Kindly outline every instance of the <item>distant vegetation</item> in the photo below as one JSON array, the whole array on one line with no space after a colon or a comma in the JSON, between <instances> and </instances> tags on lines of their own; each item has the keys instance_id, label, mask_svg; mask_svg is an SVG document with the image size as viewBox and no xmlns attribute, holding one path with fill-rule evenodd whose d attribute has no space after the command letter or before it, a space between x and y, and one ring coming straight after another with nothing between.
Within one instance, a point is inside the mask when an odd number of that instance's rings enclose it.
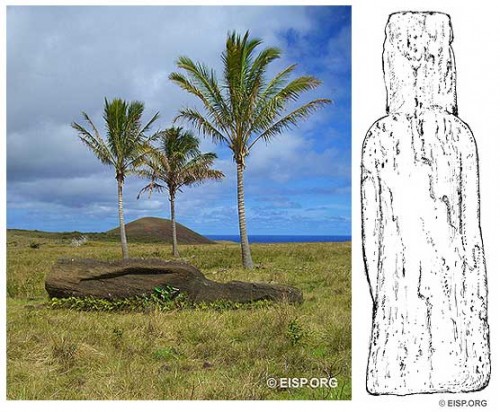
<instances>
[{"instance_id":1,"label":"distant vegetation","mask_svg":"<svg viewBox=\"0 0 500 412\"><path fill-rule=\"evenodd\" d=\"M118 227L105 232L46 232L35 230L30 230L8 229L9 237L13 245L17 245L17 238L23 241L28 238L37 239L31 243L37 243L41 246L47 242L42 241L49 239L62 244L69 244L75 246L74 241L85 237L89 241L104 241L115 242L120 240L120 228ZM171 220L152 217L145 217L131 222L125 225L127 232L128 240L135 243L172 243L172 229ZM177 222L177 231L178 239L180 244L213 244L214 242L182 225Z\"/></svg>"}]
</instances>

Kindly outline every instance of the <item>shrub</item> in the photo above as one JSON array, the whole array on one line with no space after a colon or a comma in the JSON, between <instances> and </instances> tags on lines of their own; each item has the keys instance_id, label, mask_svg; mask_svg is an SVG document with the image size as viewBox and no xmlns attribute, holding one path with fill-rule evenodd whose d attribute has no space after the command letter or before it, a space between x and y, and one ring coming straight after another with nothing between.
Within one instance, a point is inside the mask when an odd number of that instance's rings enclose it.
<instances>
[{"instance_id":1,"label":"shrub","mask_svg":"<svg viewBox=\"0 0 500 412\"><path fill-rule=\"evenodd\" d=\"M83 236L83 235L78 238L73 238L71 241L71 246L75 247L79 247L88 242L88 240L87 236Z\"/></svg>"},{"instance_id":2,"label":"shrub","mask_svg":"<svg viewBox=\"0 0 500 412\"><path fill-rule=\"evenodd\" d=\"M293 346L297 345L302 339L305 335L305 332L303 328L298 322L296 319L292 321L288 324L288 325L286 334L289 340L292 345Z\"/></svg>"},{"instance_id":3,"label":"shrub","mask_svg":"<svg viewBox=\"0 0 500 412\"><path fill-rule=\"evenodd\" d=\"M30 248L35 249L39 249L41 245L39 242L32 241L29 245Z\"/></svg>"}]
</instances>

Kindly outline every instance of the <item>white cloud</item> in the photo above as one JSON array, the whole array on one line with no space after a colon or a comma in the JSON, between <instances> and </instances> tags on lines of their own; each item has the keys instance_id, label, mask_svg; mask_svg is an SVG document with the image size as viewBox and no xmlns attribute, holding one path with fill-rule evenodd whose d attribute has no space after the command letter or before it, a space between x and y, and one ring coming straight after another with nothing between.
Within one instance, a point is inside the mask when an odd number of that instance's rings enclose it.
<instances>
[{"instance_id":1,"label":"white cloud","mask_svg":"<svg viewBox=\"0 0 500 412\"><path fill-rule=\"evenodd\" d=\"M175 70L175 61L179 55L187 55L220 71L220 57L228 30L245 31L249 28L252 36L262 37L264 44L287 48L282 33L293 28L301 39L306 33L317 30L314 19L305 7L280 7L278 13L267 7L10 7L7 13L7 114L8 124L7 143L8 195L9 207L27 210L36 209L49 220L50 211L68 219L102 219L106 216L114 223L116 211L116 184L113 171L99 163L78 139L70 125L72 121L83 122L80 112L87 111L103 133L102 111L104 96L143 100L146 106L145 120L158 110L162 118L153 129L170 126L180 106L197 104L196 100L168 80L168 74ZM299 176L346 176L347 164L333 148L318 151L310 134L319 125L324 127L329 118L329 108L315 114L297 129L273 141L269 147L259 141L248 160L246 187L250 198L264 183L270 189L292 182ZM236 210L233 206L236 195L235 168L230 151L201 138L201 151L214 151L220 154L215 166L227 175L223 181L186 189L178 198L178 217L200 225L226 217L234 225ZM166 194L135 199L144 182L132 177L126 180L125 203L128 219L145 214L168 216L168 202ZM346 34L341 32L331 43L329 56L345 43ZM282 60L273 66L274 71L295 61L295 56L286 52ZM318 96L331 88L328 78L325 87L307 98ZM294 198L288 205L299 204ZM300 65L297 74L306 69Z\"/></svg>"},{"instance_id":2,"label":"white cloud","mask_svg":"<svg viewBox=\"0 0 500 412\"><path fill-rule=\"evenodd\" d=\"M252 177L265 177L279 183L285 183L295 179L306 178L310 176L316 176L343 177L350 173L346 160L341 158L339 151L332 147L319 152L315 147L315 142L301 135L293 133L286 133L278 137L267 145L263 142L257 143L248 159L248 175Z\"/></svg>"}]
</instances>

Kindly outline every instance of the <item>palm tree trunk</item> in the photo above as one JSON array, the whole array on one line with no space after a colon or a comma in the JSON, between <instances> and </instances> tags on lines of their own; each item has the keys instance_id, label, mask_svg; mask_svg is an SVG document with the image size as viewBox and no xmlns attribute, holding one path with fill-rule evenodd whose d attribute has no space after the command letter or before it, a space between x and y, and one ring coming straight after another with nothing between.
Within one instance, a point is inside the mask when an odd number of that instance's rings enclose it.
<instances>
[{"instance_id":1,"label":"palm tree trunk","mask_svg":"<svg viewBox=\"0 0 500 412\"><path fill-rule=\"evenodd\" d=\"M251 255L247 232L245 210L244 197L243 174L244 167L242 162L237 162L237 188L238 210L240 238L243 268L248 269L253 269L254 266Z\"/></svg>"},{"instance_id":2,"label":"palm tree trunk","mask_svg":"<svg viewBox=\"0 0 500 412\"><path fill-rule=\"evenodd\" d=\"M119 219L120 233L122 253L122 259L128 259L128 250L126 234L125 227L123 207L123 177L117 177L118 185L118 209Z\"/></svg>"},{"instance_id":3,"label":"palm tree trunk","mask_svg":"<svg viewBox=\"0 0 500 412\"><path fill-rule=\"evenodd\" d=\"M175 215L175 193L171 192L170 195L170 214L172 229L172 253L174 257L179 257L179 254L177 246L176 226Z\"/></svg>"}]
</instances>

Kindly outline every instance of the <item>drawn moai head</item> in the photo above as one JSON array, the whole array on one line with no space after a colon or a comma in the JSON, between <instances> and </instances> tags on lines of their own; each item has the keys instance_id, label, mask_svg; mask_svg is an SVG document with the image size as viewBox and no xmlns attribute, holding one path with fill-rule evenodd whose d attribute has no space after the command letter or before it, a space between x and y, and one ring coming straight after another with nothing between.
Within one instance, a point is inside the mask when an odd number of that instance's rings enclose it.
<instances>
[{"instance_id":1,"label":"drawn moai head","mask_svg":"<svg viewBox=\"0 0 500 412\"><path fill-rule=\"evenodd\" d=\"M385 31L386 35L383 56L384 74L387 92L387 113L408 112L424 109L441 109L453 114L457 115L456 90L456 76L454 56L451 44L453 40L453 34L450 17L446 14L434 12L401 12L390 15Z\"/></svg>"}]
</instances>

